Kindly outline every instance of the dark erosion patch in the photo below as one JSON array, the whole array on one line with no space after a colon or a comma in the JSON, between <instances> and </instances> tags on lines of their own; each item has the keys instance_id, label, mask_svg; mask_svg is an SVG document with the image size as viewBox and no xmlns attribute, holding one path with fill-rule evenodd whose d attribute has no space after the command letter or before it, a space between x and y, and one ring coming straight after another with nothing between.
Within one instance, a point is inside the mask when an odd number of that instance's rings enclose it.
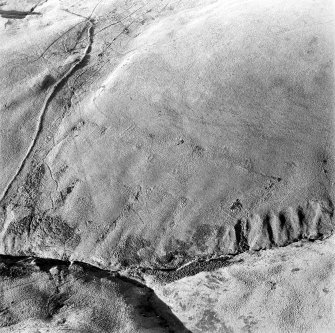
<instances>
[{"instance_id":1,"label":"dark erosion patch","mask_svg":"<svg viewBox=\"0 0 335 333\"><path fill-rule=\"evenodd\" d=\"M175 267L180 264L185 262L186 260L190 259L188 253L188 252L192 246L192 242L186 242L182 240L171 237L165 247L166 254L162 257L158 258L159 263L162 267L170 269Z\"/></svg>"},{"instance_id":2,"label":"dark erosion patch","mask_svg":"<svg viewBox=\"0 0 335 333\"><path fill-rule=\"evenodd\" d=\"M27 175L25 180L24 187L27 193L31 195L36 192L38 192L41 183L46 171L44 164L42 164L37 166L33 166L33 168Z\"/></svg>"},{"instance_id":3,"label":"dark erosion patch","mask_svg":"<svg viewBox=\"0 0 335 333\"><path fill-rule=\"evenodd\" d=\"M22 19L26 17L28 15L41 15L41 13L34 12L28 11L29 12L25 11L7 10L0 10L0 15L2 18L13 19Z\"/></svg>"},{"instance_id":4,"label":"dark erosion patch","mask_svg":"<svg viewBox=\"0 0 335 333\"><path fill-rule=\"evenodd\" d=\"M15 265L7 265L6 262L1 261L0 264L0 275L1 277L10 278L19 278L27 276L31 274L34 270L32 266L25 265L24 263L20 262L19 262Z\"/></svg>"},{"instance_id":5,"label":"dark erosion patch","mask_svg":"<svg viewBox=\"0 0 335 333\"><path fill-rule=\"evenodd\" d=\"M216 329L216 325L220 323L220 321L216 312L209 309L206 309L203 313L202 317L196 326L202 331L213 331Z\"/></svg>"},{"instance_id":6,"label":"dark erosion patch","mask_svg":"<svg viewBox=\"0 0 335 333\"><path fill-rule=\"evenodd\" d=\"M138 255L138 251L145 248L146 249L150 248L151 244L148 240L130 235L122 242L118 251L118 255L121 261L122 265L122 266L126 267L140 264L142 258Z\"/></svg>"},{"instance_id":7,"label":"dark erosion patch","mask_svg":"<svg viewBox=\"0 0 335 333\"><path fill-rule=\"evenodd\" d=\"M51 86L56 82L56 80L52 75L48 74L47 75L46 74L40 84L40 88L41 90L45 90L49 88Z\"/></svg>"},{"instance_id":8,"label":"dark erosion patch","mask_svg":"<svg viewBox=\"0 0 335 333\"><path fill-rule=\"evenodd\" d=\"M29 215L17 221L13 221L9 226L7 230L7 234L11 234L17 236L22 236L26 231L29 235L30 229L30 227L32 223L32 221L34 217L33 215Z\"/></svg>"},{"instance_id":9,"label":"dark erosion patch","mask_svg":"<svg viewBox=\"0 0 335 333\"><path fill-rule=\"evenodd\" d=\"M40 195L40 187L44 176L46 171L45 164L36 165L33 162L30 170L26 176L22 187L22 191L20 190L17 197L21 202L21 204L23 200L25 206L30 208L34 212L36 208Z\"/></svg>"},{"instance_id":10,"label":"dark erosion patch","mask_svg":"<svg viewBox=\"0 0 335 333\"><path fill-rule=\"evenodd\" d=\"M46 235L51 238L54 242L62 244L66 244L74 248L79 244L80 240L80 236L75 232L75 228L70 227L61 217L57 216L50 216L46 215L41 219L39 227L42 233L42 235Z\"/></svg>"},{"instance_id":11,"label":"dark erosion patch","mask_svg":"<svg viewBox=\"0 0 335 333\"><path fill-rule=\"evenodd\" d=\"M193 235L192 240L201 251L205 251L207 248L207 244L206 246L207 241L210 237L212 233L212 229L210 225L204 224L197 226L197 227L194 234Z\"/></svg>"}]
</instances>

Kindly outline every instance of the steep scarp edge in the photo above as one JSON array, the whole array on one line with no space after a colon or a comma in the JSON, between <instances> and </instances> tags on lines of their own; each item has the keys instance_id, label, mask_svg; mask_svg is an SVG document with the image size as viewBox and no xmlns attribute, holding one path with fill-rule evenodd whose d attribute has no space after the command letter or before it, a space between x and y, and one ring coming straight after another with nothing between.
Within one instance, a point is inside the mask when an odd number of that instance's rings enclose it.
<instances>
[{"instance_id":1,"label":"steep scarp edge","mask_svg":"<svg viewBox=\"0 0 335 333\"><path fill-rule=\"evenodd\" d=\"M233 256L204 260L197 260L176 269L162 270L139 269L112 271L82 262L39 257L0 255L0 297L3 301L0 308L0 332L9 332L13 329L18 332L27 322L52 328L56 332L70 329L72 314L82 311L86 305L81 302L92 304L94 316L85 315L86 324L91 322L93 328L96 323L95 318L101 318L102 312L118 318L123 326L123 308L130 312L134 322L140 329L135 332L191 332L187 327L184 317L180 319L173 314L172 309L179 314L169 302L165 303L158 297L160 285L163 287L178 279L204 271L216 271L220 275L218 268L237 265L236 269L242 269L250 257L262 255L259 251L277 253L278 249L261 250L247 254L243 253ZM305 246L307 250L312 242L322 244L323 240L302 240L286 246L292 251ZM105 326L101 331L112 332L119 332L115 326ZM33 311L23 310L25 314L21 316L22 306L26 309L32 307ZM120 304L113 297L123 299L124 304ZM83 332L83 326L79 330L71 328L73 332ZM27 306L32 298L34 303ZM114 304L115 308L111 308L110 304ZM109 305L105 306L105 300Z\"/></svg>"},{"instance_id":2,"label":"steep scarp edge","mask_svg":"<svg viewBox=\"0 0 335 333\"><path fill-rule=\"evenodd\" d=\"M138 267L137 269L132 268L126 271L126 275L138 281L144 281L142 276L151 276L159 283L164 284L179 280L186 277L193 276L201 272L209 272L214 271L220 268L231 266L237 264L242 264L245 260L240 256L247 253L256 255L257 253L265 251L275 251L277 249L275 248L270 249L245 250L237 252L236 254L197 258L186 263L178 267L174 268L161 269L157 268ZM306 238L302 238L286 245L282 246L277 246L277 248L285 248L291 246L295 246L299 247L305 244L312 243L317 241L321 242L331 237L332 235L327 236L322 236L315 238L308 239Z\"/></svg>"},{"instance_id":3,"label":"steep scarp edge","mask_svg":"<svg viewBox=\"0 0 335 333\"><path fill-rule=\"evenodd\" d=\"M289 208L276 213L270 211L261 215L254 214L245 219L237 219L235 224L221 237L220 241L225 241L229 244L233 244L232 251L225 253L221 251L215 251L208 255L203 255L191 257L187 256L177 265L162 267L130 267L129 272L136 277L138 273L152 275L159 281L163 283L168 283L180 279L184 277L191 276L203 271L211 271L234 264L243 262L240 255L247 253L255 254L262 251L274 250L291 246L300 246L317 241L323 241L331 237L334 233L333 220L334 211L332 199L327 202L316 202L312 201L306 204L304 208L300 206L295 209ZM177 257L178 252L174 253Z\"/></svg>"},{"instance_id":4,"label":"steep scarp edge","mask_svg":"<svg viewBox=\"0 0 335 333\"><path fill-rule=\"evenodd\" d=\"M83 262L28 256L0 255L0 296L5 300L0 310L4 318L0 323L0 331L5 333L9 329L15 328L27 319L36 320L36 314L18 318L15 311L17 303L26 302L26 297L35 297L35 292L43 295L40 307L44 309L43 316L39 313L38 320L63 330L66 325L70 325L69 314L83 306L79 301L77 305L77 298L86 295L87 300L103 311L110 312L109 308L104 309L103 303L96 304L94 300L89 300L91 296L87 296L92 290L97 290L112 303L117 302L110 298L110 289L108 293L100 288L110 288L126 302L126 309L130 306L133 320L147 332L148 327L155 330L148 330L148 332L190 332L173 312L168 305L157 296L155 290L148 286L167 285L176 280L202 272L216 271L220 268L235 265L243 265L245 252L239 254L217 258L198 259L174 269L162 269L134 268L115 271L102 268ZM320 240L300 240L285 246L293 249L297 247L303 247L313 242L324 242ZM253 256L260 252L277 251L276 249L266 250L250 251L249 255ZM14 300L13 310L10 304L6 304L18 293L23 296ZM120 312L112 315L122 316L122 309L116 308ZM27 289L31 288L31 295L25 295ZM92 320L88 315L86 322ZM41 287L42 282L48 286ZM94 295L99 299L100 295Z\"/></svg>"},{"instance_id":5,"label":"steep scarp edge","mask_svg":"<svg viewBox=\"0 0 335 333\"><path fill-rule=\"evenodd\" d=\"M186 250L179 246L172 247L164 255L155 260L135 260L139 250L136 246L136 242L129 242L123 247L119 247L119 266L107 260L97 261L93 255L73 256L81 239L79 233L58 216L51 215L47 212L39 212L33 200L30 204L33 208L30 215L16 217L9 211L1 235L1 253L5 255L19 256L46 257L72 262L76 261L88 263L99 268L125 272L143 283L142 275L151 275L164 282L168 282L196 274L202 271L209 271L239 262L239 255L245 253L254 253L289 246L293 244L303 244L307 242L321 241L333 235L333 206L332 201L326 202L311 201L294 209L290 207L279 212L267 211L262 214L254 214L246 218L238 219L229 226L224 226L215 232L216 244L211 251L187 252L187 246L205 245L211 241L205 228L200 228L189 241L183 243ZM38 183L41 177L37 179L27 179L28 183ZM34 197L34 192L29 194Z\"/></svg>"},{"instance_id":6,"label":"steep scarp edge","mask_svg":"<svg viewBox=\"0 0 335 333\"><path fill-rule=\"evenodd\" d=\"M190 332L172 312L168 306L159 299L153 290L142 283L124 276L116 272L101 269L85 263L65 261L47 258L38 258L18 256L0 255L0 281L1 291L0 296L5 300L1 310L9 319L5 321L1 320L0 327L10 328L11 325L19 323L11 306L6 303L7 299L4 295L10 289L21 288L30 283L32 288L41 291L40 282L48 276L52 287L47 288L43 295L41 307L46 309L42 319L49 323L54 320L56 327L63 325L66 321L60 322L58 317L63 314L65 317L68 311L73 311L73 306L79 308L83 305L74 301L85 287L89 291L92 285L98 286L98 291L103 286L115 291L118 296L125 300L126 308L130 306L133 310L132 315L135 322L146 332L156 332L157 327L161 328L158 332ZM22 290L22 299L14 300L14 303L23 302L26 298ZM129 309L116 308L116 311L120 312L120 316ZM76 286L76 281L80 282L79 292ZM118 332L117 328L111 327L112 331ZM100 303L101 311L106 311Z\"/></svg>"}]
</instances>

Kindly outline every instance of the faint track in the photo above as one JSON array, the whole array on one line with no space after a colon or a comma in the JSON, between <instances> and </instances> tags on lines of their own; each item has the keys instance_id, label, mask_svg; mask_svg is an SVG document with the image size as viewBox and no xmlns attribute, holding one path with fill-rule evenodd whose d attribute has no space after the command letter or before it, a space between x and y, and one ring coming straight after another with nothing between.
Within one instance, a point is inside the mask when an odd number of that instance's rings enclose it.
<instances>
[{"instance_id":1,"label":"faint track","mask_svg":"<svg viewBox=\"0 0 335 333\"><path fill-rule=\"evenodd\" d=\"M93 30L94 26L93 22L90 18L87 22L88 22L89 26L87 31L88 35L87 37L88 43L84 51L82 56L74 62L70 68L51 88L48 93L45 99L38 118L37 123L37 128L34 137L31 142L24 157L21 162L14 175L2 193L0 201L1 203L8 193L11 187L23 169L27 161L34 149L41 134L43 129L43 125L46 113L49 105L56 94L58 90L81 65L84 61L90 52L93 41Z\"/></svg>"}]
</instances>

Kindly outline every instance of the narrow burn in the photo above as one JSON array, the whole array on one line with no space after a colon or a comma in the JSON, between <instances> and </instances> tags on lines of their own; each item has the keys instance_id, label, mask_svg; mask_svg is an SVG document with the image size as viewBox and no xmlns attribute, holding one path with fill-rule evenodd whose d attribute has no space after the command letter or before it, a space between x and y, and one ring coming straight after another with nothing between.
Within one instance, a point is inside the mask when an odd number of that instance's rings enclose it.
<instances>
[{"instance_id":1,"label":"narrow burn","mask_svg":"<svg viewBox=\"0 0 335 333\"><path fill-rule=\"evenodd\" d=\"M238 220L235 226L234 226L236 238L236 241L239 253L240 252L244 252L249 250L248 240L247 237L246 222L243 220Z\"/></svg>"},{"instance_id":2,"label":"narrow burn","mask_svg":"<svg viewBox=\"0 0 335 333\"><path fill-rule=\"evenodd\" d=\"M274 235L273 230L271 225L270 220L271 219L269 214L266 214L263 220L263 225L265 230L267 231L270 243L271 244L275 244Z\"/></svg>"}]
</instances>

